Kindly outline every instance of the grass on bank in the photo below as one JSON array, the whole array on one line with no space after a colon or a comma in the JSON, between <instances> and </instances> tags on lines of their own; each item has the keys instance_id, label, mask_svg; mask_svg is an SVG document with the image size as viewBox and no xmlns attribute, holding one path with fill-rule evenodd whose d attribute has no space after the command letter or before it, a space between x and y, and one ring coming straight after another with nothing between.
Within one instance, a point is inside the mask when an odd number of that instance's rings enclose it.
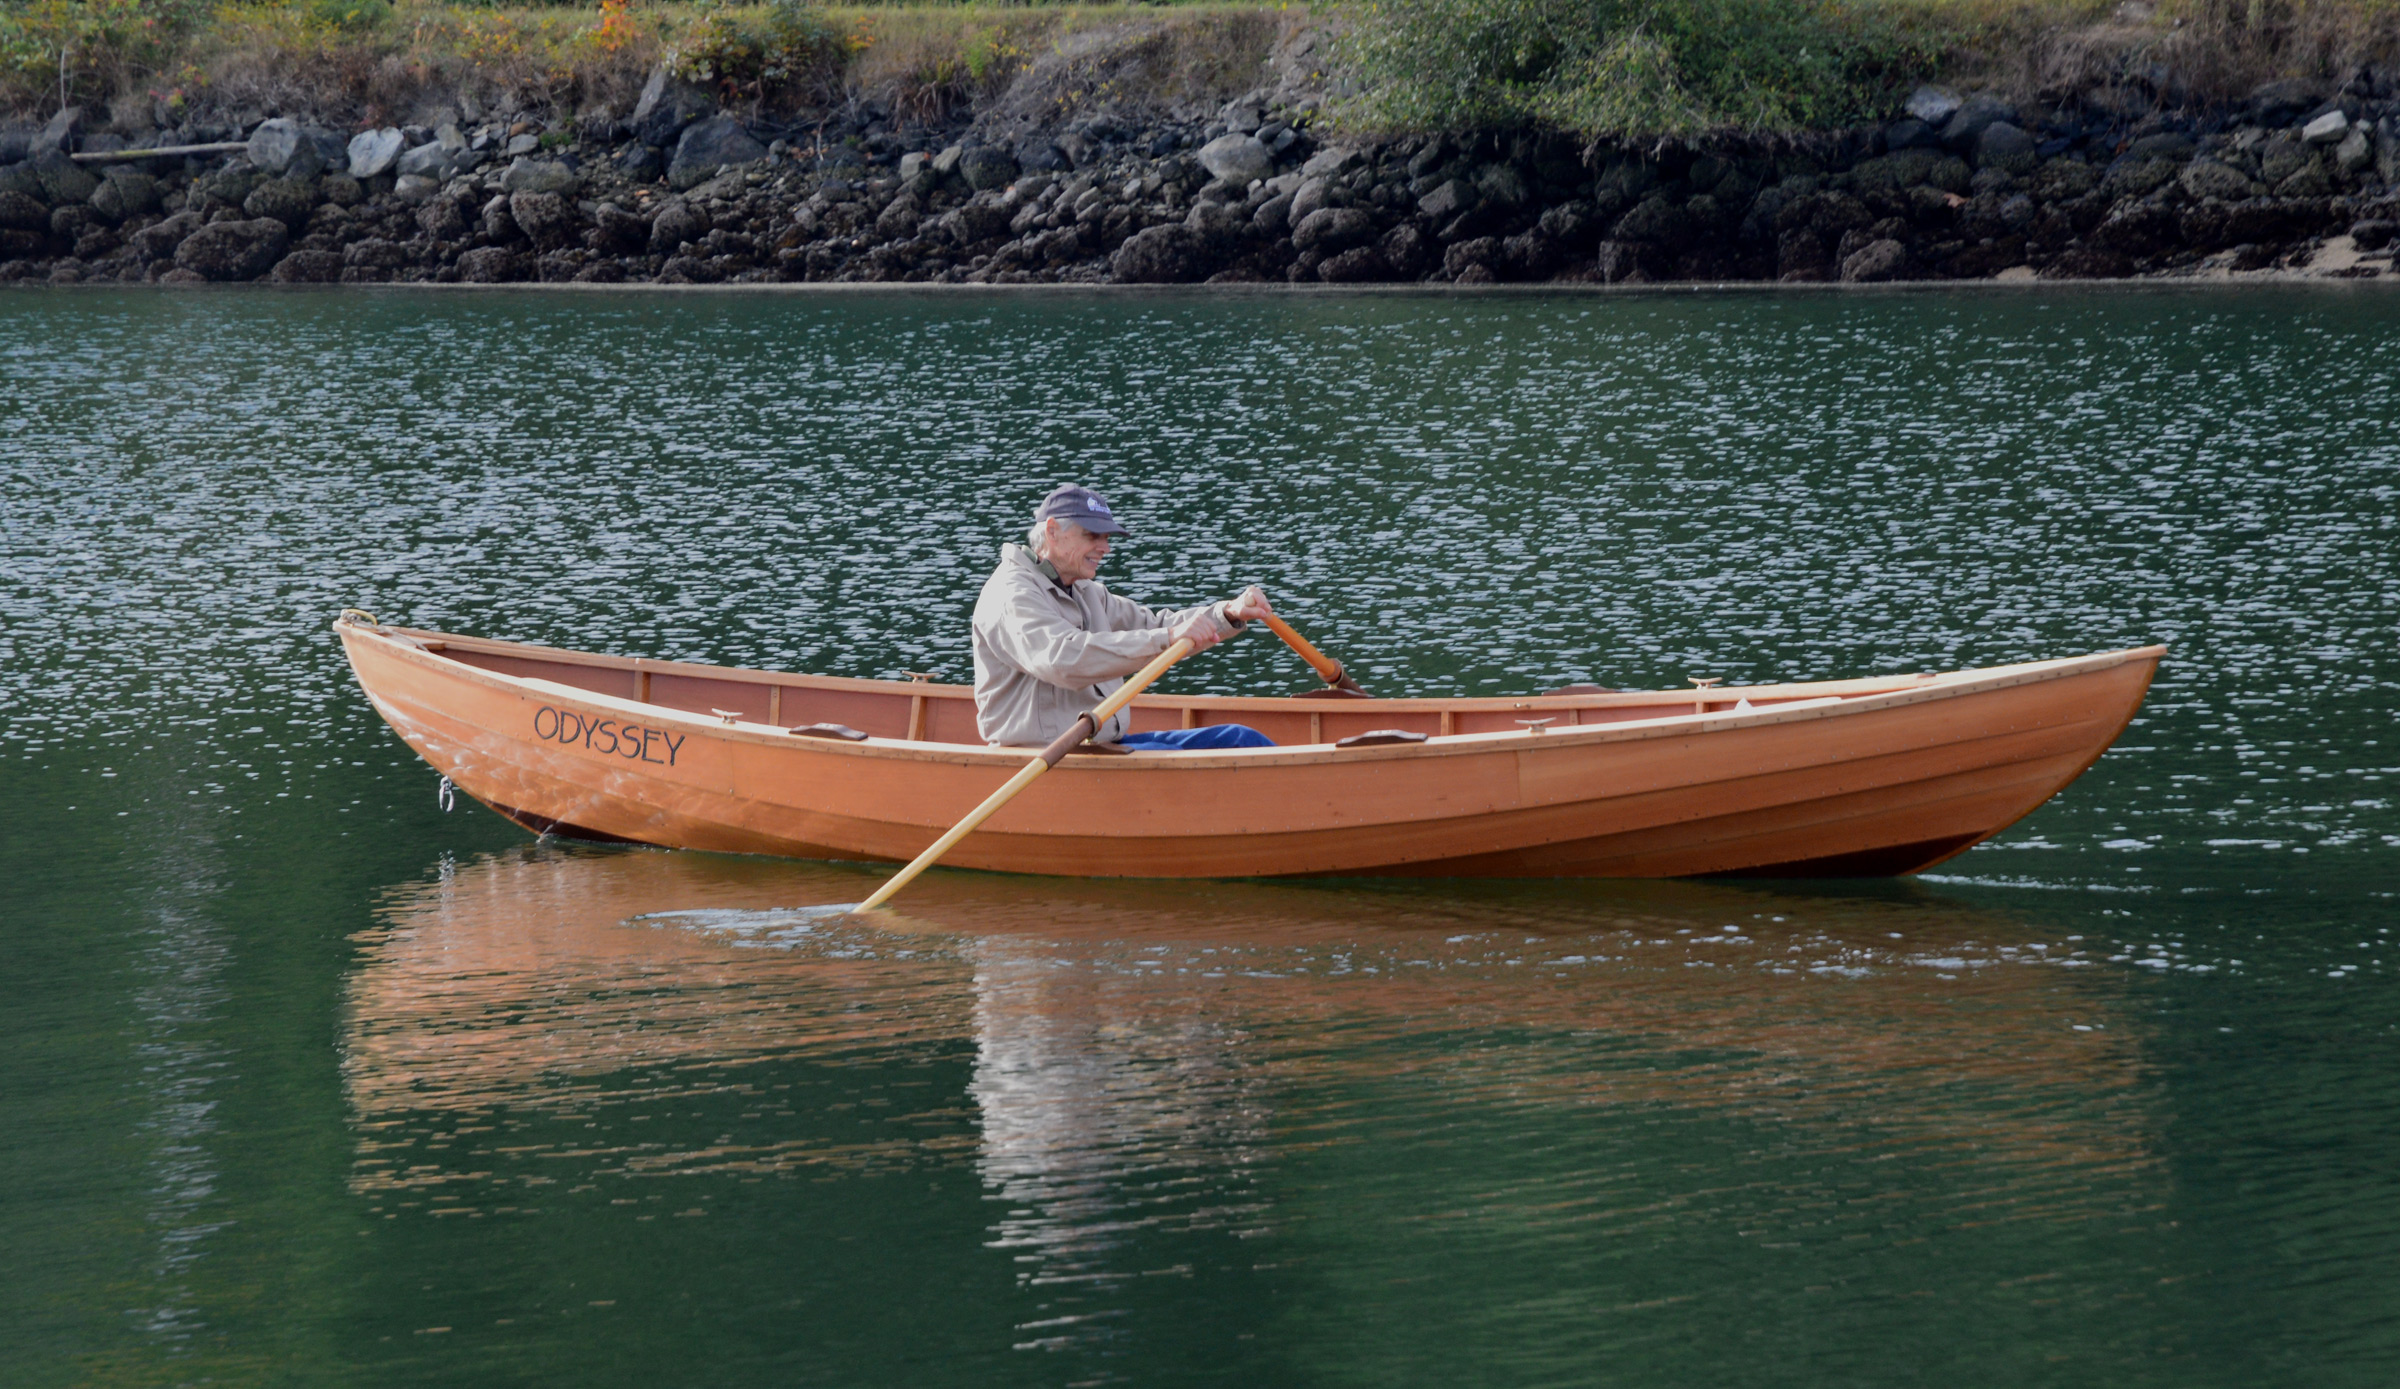
<instances>
[{"instance_id":1,"label":"grass on bank","mask_svg":"<svg viewBox=\"0 0 2400 1389\"><path fill-rule=\"evenodd\" d=\"M567 115L605 105L622 114L662 57L739 109L781 114L873 97L908 118L934 122L993 99L1037 67L1056 105L1157 110L1258 85L1267 53L1297 25L1326 35L1310 60L1335 96L1327 117L1356 128L1453 129L1541 125L1595 137L1818 129L1887 112L1910 84L1936 78L2050 97L2113 84L2148 91L2154 99L2225 98L2276 76L2346 77L2360 62L2393 60L2400 0L2117 0L1336 0L1313 11L1295 5L815 5L793 0L747 5L617 0L532 7L408 0L0 0L0 109L37 118L62 104L108 105L122 126L169 122L191 107L301 107L368 120L399 120L428 100L464 92L490 106Z\"/></svg>"}]
</instances>

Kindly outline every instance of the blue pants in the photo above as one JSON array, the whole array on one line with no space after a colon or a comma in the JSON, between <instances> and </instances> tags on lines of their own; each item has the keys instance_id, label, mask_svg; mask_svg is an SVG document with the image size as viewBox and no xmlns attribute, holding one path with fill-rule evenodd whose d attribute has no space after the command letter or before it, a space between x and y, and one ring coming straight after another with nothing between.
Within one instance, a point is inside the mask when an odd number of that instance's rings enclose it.
<instances>
[{"instance_id":1,"label":"blue pants","mask_svg":"<svg viewBox=\"0 0 2400 1389\"><path fill-rule=\"evenodd\" d=\"M1120 746L1138 749L1174 750L1214 750L1276 746L1271 740L1254 729L1241 724L1224 724L1182 729L1131 733L1120 739Z\"/></svg>"}]
</instances>

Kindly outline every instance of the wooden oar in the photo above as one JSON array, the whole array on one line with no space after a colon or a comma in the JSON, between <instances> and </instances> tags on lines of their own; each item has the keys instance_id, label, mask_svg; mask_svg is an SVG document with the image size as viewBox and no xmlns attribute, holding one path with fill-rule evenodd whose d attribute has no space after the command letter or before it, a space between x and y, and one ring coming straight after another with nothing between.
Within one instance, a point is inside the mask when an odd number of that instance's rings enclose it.
<instances>
[{"instance_id":1,"label":"wooden oar","mask_svg":"<svg viewBox=\"0 0 2400 1389\"><path fill-rule=\"evenodd\" d=\"M1367 694L1344 669L1340 662L1324 654L1281 618L1270 615L1263 619L1270 629L1307 662L1328 686L1360 695Z\"/></svg>"},{"instance_id":2,"label":"wooden oar","mask_svg":"<svg viewBox=\"0 0 2400 1389\"><path fill-rule=\"evenodd\" d=\"M1076 722L957 824L890 879L855 910L863 912L881 906L1036 779L1093 736L1123 706L1195 648L1189 639L1179 639L1089 712L1079 716Z\"/></svg>"}]
</instances>

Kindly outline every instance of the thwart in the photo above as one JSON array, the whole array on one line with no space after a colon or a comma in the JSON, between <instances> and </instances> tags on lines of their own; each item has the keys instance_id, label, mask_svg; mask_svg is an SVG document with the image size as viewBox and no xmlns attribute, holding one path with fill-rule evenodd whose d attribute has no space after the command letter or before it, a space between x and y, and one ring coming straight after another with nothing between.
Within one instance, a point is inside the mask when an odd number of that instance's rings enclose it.
<instances>
[{"instance_id":1,"label":"thwart","mask_svg":"<svg viewBox=\"0 0 2400 1389\"><path fill-rule=\"evenodd\" d=\"M1144 694L1131 705L1135 731L1243 722L1281 746L1210 752L1071 753L947 852L949 866L1072 876L1430 875L1491 877L1882 876L1921 871L2004 829L2050 798L2099 758L2136 713L2165 648L2149 647L1975 670L1814 683L1650 692L1571 691L1522 697L1367 700L1334 692L1288 699ZM911 860L1023 768L1032 750L982 745L968 688L792 674L588 654L383 625L351 612L335 627L368 698L405 741L461 790L536 833L709 851L895 863Z\"/></svg>"}]
</instances>

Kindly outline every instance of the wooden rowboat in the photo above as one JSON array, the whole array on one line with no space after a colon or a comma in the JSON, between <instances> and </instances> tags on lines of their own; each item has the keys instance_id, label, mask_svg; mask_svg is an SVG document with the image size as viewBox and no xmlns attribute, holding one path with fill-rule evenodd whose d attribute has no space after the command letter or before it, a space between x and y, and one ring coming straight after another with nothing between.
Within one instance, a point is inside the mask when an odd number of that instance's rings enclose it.
<instances>
[{"instance_id":1,"label":"wooden rowboat","mask_svg":"<svg viewBox=\"0 0 2400 1389\"><path fill-rule=\"evenodd\" d=\"M949 854L950 866L1076 876L1430 875L1491 877L1882 876L1922 871L2005 829L2066 786L2104 752L2134 715L2165 649L2156 647L1950 673L1697 691L1565 692L1512 698L1372 699L1144 695L1132 705L1135 730L1244 722L1277 740L1275 749L1071 755ZM382 625L347 613L335 626L367 697L410 746L469 795L536 833L724 852L894 863L912 858L1025 763L1031 750L982 745L967 687L790 674L597 655Z\"/></svg>"}]
</instances>

